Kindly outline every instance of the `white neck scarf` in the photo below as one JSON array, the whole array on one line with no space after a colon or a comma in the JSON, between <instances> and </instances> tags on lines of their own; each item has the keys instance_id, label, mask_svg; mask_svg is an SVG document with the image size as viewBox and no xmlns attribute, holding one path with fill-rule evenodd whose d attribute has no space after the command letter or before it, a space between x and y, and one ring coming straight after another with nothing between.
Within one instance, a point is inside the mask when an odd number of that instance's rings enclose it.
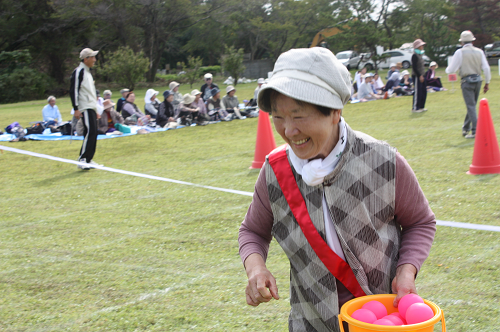
<instances>
[{"instance_id":1,"label":"white neck scarf","mask_svg":"<svg viewBox=\"0 0 500 332\"><path fill-rule=\"evenodd\" d=\"M324 177L332 172L337 164L345 148L347 140L346 122L342 116L339 125L339 139L335 147L325 159L315 159L310 161L298 158L290 147L288 147L290 159L296 171L300 174L307 185L311 186L315 186L320 184L324 181Z\"/></svg>"}]
</instances>

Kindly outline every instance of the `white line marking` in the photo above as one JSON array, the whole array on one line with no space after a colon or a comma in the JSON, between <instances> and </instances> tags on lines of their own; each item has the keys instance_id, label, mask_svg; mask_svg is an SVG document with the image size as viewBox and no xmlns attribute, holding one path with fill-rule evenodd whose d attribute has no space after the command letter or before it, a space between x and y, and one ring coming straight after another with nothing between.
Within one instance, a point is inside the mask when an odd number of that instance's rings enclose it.
<instances>
[{"instance_id":1,"label":"white line marking","mask_svg":"<svg viewBox=\"0 0 500 332\"><path fill-rule=\"evenodd\" d=\"M171 179L139 173L133 172L102 166L93 166L93 168L107 171L117 173L156 180L173 183L186 185L208 189L231 193L241 195L248 196L252 197L254 193L235 190L202 185ZM56 161L78 165L88 166L88 164L77 161L71 160L66 159L52 156L9 147L4 146L0 145L0 150L3 150L26 155L47 159Z\"/></svg>"},{"instance_id":2,"label":"white line marking","mask_svg":"<svg viewBox=\"0 0 500 332\"><path fill-rule=\"evenodd\" d=\"M122 170L101 166L94 166L94 168L112 172L155 180L180 184L213 190L247 196L252 197L254 193L248 192L202 185L171 179L155 176L139 173ZM437 225L468 229L481 230L500 232L500 226L495 226L476 224L437 220ZM86 165L88 164L76 161L28 151L4 146L0 145L0 150L3 150L26 155L52 160L79 165Z\"/></svg>"}]
</instances>

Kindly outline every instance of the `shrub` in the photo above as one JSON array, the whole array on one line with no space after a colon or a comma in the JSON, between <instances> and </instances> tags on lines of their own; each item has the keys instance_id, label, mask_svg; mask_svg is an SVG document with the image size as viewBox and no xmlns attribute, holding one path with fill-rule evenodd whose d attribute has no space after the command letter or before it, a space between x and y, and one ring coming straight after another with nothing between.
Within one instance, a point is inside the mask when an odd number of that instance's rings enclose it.
<instances>
[{"instance_id":1,"label":"shrub","mask_svg":"<svg viewBox=\"0 0 500 332\"><path fill-rule=\"evenodd\" d=\"M123 86L133 91L136 83L141 81L144 79L144 75L148 70L149 64L149 60L145 58L143 52L136 53L128 47L121 47L115 52L111 54L107 62L103 67L102 74L107 75L122 86Z\"/></svg>"},{"instance_id":2,"label":"shrub","mask_svg":"<svg viewBox=\"0 0 500 332\"><path fill-rule=\"evenodd\" d=\"M27 67L16 69L9 74L4 74L0 76L0 103L10 103L31 100L44 99L46 91L54 85L53 79L49 76Z\"/></svg>"}]
</instances>

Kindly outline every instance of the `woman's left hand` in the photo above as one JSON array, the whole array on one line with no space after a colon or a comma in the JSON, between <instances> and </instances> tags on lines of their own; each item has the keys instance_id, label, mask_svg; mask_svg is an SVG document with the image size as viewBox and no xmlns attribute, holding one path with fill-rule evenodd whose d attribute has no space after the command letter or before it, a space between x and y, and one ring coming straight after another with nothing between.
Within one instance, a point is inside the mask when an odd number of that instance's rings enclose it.
<instances>
[{"instance_id":1,"label":"woman's left hand","mask_svg":"<svg viewBox=\"0 0 500 332\"><path fill-rule=\"evenodd\" d=\"M392 282L392 291L397 294L397 295L393 303L394 307L397 307L400 299L404 296L411 293L417 294L415 283L415 277L418 270L411 264L403 264L398 267L396 271L396 275Z\"/></svg>"}]
</instances>

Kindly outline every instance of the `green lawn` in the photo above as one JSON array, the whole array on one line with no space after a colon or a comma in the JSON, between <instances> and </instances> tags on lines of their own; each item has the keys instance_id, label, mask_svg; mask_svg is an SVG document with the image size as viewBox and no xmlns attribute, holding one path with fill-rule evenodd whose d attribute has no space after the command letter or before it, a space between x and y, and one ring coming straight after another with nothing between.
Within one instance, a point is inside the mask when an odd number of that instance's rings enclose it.
<instances>
[{"instance_id":1,"label":"green lawn","mask_svg":"<svg viewBox=\"0 0 500 332\"><path fill-rule=\"evenodd\" d=\"M1 193L0 216L0 331L287 331L288 305L288 260L274 240L267 265L277 278L281 299L255 308L246 305L244 293L246 278L238 253L237 234L251 199L243 196L95 170L85 172L77 170L76 166L3 151L0 155ZM343 115L351 127L388 142L397 148L413 168L437 218L443 220L500 226L500 177L496 175L471 176L466 174L472 159L474 141L462 138L460 129L466 109L457 83L453 92L448 82L448 91L429 94L427 100L428 113L411 114L411 96L346 106ZM110 167L207 185L252 192L259 170L249 170L254 155L257 118L210 125L99 141L95 160ZM419 274L417 284L420 295L438 304L444 310L448 331L498 331L500 327L500 233L444 227L439 227L431 254ZM29 141L16 143L2 142L0 144L74 160L78 157L81 142L55 141ZM25 127L31 121L40 120L44 100L0 106L1 127L18 120ZM487 92L496 132L500 134L500 80L496 65L492 70L491 92ZM256 84L237 85L237 94L241 100L251 98ZM69 119L70 104L68 97L57 100L65 121ZM144 90L137 90L139 108L143 106ZM182 85L181 93L192 91L189 85ZM277 144L284 142L275 134ZM113 91L115 101L120 93Z\"/></svg>"}]
</instances>

